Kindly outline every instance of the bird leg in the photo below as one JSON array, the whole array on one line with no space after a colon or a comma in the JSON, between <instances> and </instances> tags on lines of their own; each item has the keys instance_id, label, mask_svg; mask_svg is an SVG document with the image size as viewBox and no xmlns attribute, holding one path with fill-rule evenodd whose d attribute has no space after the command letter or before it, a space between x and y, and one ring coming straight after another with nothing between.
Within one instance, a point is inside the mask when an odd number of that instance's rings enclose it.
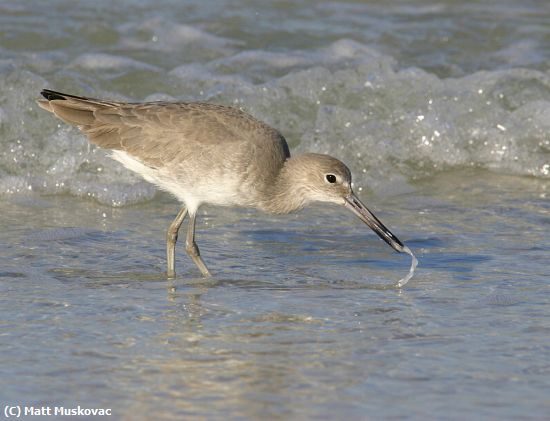
<instances>
[{"instance_id":1,"label":"bird leg","mask_svg":"<svg viewBox=\"0 0 550 421\"><path fill-rule=\"evenodd\" d=\"M167 245L167 278L175 278L175 246L177 241L179 229L187 213L187 209L183 206L174 220L169 227L167 231L166 237Z\"/></svg>"},{"instance_id":2,"label":"bird leg","mask_svg":"<svg viewBox=\"0 0 550 421\"><path fill-rule=\"evenodd\" d=\"M186 240L186 249L187 253L192 259L199 269L203 275L206 277L210 276L210 272L208 270L204 262L200 256L200 252L198 247L195 242L194 238L195 234L195 220L196 214L190 214L190 219L188 225L188 230Z\"/></svg>"}]
</instances>

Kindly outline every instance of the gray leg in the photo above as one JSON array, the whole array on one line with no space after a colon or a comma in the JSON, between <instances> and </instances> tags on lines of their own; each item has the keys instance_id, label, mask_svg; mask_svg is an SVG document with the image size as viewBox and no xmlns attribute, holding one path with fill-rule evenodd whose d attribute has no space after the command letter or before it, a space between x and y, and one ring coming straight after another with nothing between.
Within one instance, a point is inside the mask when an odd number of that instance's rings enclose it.
<instances>
[{"instance_id":1,"label":"gray leg","mask_svg":"<svg viewBox=\"0 0 550 421\"><path fill-rule=\"evenodd\" d=\"M167 245L167 278L175 278L175 246L177 241L179 229L187 213L187 209L183 206L174 220L169 227L166 235Z\"/></svg>"},{"instance_id":2,"label":"gray leg","mask_svg":"<svg viewBox=\"0 0 550 421\"><path fill-rule=\"evenodd\" d=\"M195 242L194 238L195 234L195 220L196 214L190 214L190 219L188 225L188 230L186 240L186 249L187 253L193 260L203 275L203 276L207 277L211 275L210 274L205 264L200 256L200 253L198 247Z\"/></svg>"}]
</instances>

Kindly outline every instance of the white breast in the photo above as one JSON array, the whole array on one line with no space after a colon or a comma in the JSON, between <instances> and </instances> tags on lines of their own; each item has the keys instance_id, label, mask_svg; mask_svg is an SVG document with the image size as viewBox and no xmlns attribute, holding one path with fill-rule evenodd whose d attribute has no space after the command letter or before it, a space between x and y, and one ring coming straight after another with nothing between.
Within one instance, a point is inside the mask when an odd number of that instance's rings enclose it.
<instances>
[{"instance_id":1,"label":"white breast","mask_svg":"<svg viewBox=\"0 0 550 421\"><path fill-rule=\"evenodd\" d=\"M127 153L119 150L113 150L110 156L132 171L140 175L147 181L172 194L185 205L190 213L194 214L202 203L224 206L239 205L243 204L238 194L239 180L229 174L224 174L214 168L207 173L198 174L193 168L178 167L162 168L158 169L149 167Z\"/></svg>"}]
</instances>

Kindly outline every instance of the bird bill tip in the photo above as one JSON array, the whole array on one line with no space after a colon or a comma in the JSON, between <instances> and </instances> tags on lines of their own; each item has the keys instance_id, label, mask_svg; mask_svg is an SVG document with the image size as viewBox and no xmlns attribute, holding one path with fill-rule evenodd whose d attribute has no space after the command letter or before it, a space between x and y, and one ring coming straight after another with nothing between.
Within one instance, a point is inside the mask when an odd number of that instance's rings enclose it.
<instances>
[{"instance_id":1,"label":"bird bill tip","mask_svg":"<svg viewBox=\"0 0 550 421\"><path fill-rule=\"evenodd\" d=\"M395 250L399 252L405 252L405 246L366 206L357 198L353 192L345 198L344 205L349 209L361 220L367 225L383 240Z\"/></svg>"}]
</instances>

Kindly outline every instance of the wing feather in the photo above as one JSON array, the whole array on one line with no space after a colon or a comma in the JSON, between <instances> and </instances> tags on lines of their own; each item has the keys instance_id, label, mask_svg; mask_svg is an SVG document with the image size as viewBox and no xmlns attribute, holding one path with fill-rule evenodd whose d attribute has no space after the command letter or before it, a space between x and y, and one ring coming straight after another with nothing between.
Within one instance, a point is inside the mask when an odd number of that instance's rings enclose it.
<instances>
[{"instance_id":1,"label":"wing feather","mask_svg":"<svg viewBox=\"0 0 550 421\"><path fill-rule=\"evenodd\" d=\"M38 104L68 123L76 126L89 137L90 141L102 148L125 151L146 165L158 168L176 161L183 162L182 157L189 156L207 156L214 152L226 157L238 149L242 150L244 143L255 138L265 139L268 144L264 147L280 149L285 156L289 156L288 147L283 137L275 130L241 111L228 107L205 103L172 103L162 102L140 103L127 103L111 102L59 93L45 89L42 93L46 100L39 100Z\"/></svg>"}]
</instances>

